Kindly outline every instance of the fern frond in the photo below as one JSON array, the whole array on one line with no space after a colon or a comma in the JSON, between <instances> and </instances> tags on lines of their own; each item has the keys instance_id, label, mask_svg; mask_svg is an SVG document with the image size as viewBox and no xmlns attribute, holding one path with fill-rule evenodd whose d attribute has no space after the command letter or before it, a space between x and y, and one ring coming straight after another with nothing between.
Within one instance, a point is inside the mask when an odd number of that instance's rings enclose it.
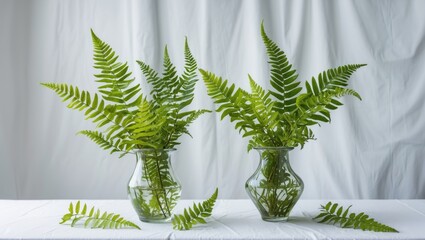
<instances>
[{"instance_id":1,"label":"fern frond","mask_svg":"<svg viewBox=\"0 0 425 240\"><path fill-rule=\"evenodd\" d=\"M271 92L267 92L251 78L250 74L249 77L251 89L251 96L250 100L252 109L255 115L259 122L264 127L267 134L272 134L276 128L279 128L280 126L279 112L275 111L274 106L277 103L269 98Z\"/></svg>"},{"instance_id":2,"label":"fern frond","mask_svg":"<svg viewBox=\"0 0 425 240\"><path fill-rule=\"evenodd\" d=\"M181 135L186 134L191 137L193 136L189 133L188 126L192 123L198 118L202 115L206 113L210 113L212 111L204 109L200 109L202 110L194 110L185 112L178 115L177 119L180 119L175 122L174 128L172 134L170 134L170 137L166 145L171 145L175 146L180 144L181 143L177 142L178 138L180 138Z\"/></svg>"},{"instance_id":3,"label":"fern frond","mask_svg":"<svg viewBox=\"0 0 425 240\"><path fill-rule=\"evenodd\" d=\"M330 122L330 111L335 110L343 104L336 99L341 97L345 95L354 95L358 94L353 90L349 89L337 87L334 88L323 91L317 92L317 94L309 93L305 93L298 96L296 102L298 109L301 113L294 112L299 115L298 122L301 125L313 125L318 123L318 121L325 122Z\"/></svg>"},{"instance_id":4,"label":"fern frond","mask_svg":"<svg viewBox=\"0 0 425 240\"><path fill-rule=\"evenodd\" d=\"M152 87L153 88L151 92L150 93L152 96L155 101L157 99L156 92L160 92L161 86L162 88L163 83L161 80L161 78L155 70L147 64L140 60L135 61L137 62L142 72L142 73L146 80Z\"/></svg>"},{"instance_id":5,"label":"fern frond","mask_svg":"<svg viewBox=\"0 0 425 240\"><path fill-rule=\"evenodd\" d=\"M344 210L344 206L337 207L340 206L336 203L328 202L325 206L321 205L321 213L312 219L319 221L317 223L337 224L343 228L349 228L360 229L364 231L387 232L399 232L393 228L378 222L372 218L371 218L363 212L357 214L349 212L350 206Z\"/></svg>"},{"instance_id":6,"label":"fern frond","mask_svg":"<svg viewBox=\"0 0 425 240\"><path fill-rule=\"evenodd\" d=\"M348 81L353 73L358 69L367 65L365 64L349 64L351 65L346 65L324 71L318 75L317 80L313 77L310 84L307 80L305 84L307 93L312 94L317 96L322 92L335 89L336 88L346 88L348 85ZM356 97L361 100L361 98L359 94L353 90L350 90L352 95Z\"/></svg>"},{"instance_id":7,"label":"fern frond","mask_svg":"<svg viewBox=\"0 0 425 240\"><path fill-rule=\"evenodd\" d=\"M105 131L107 138L111 140L118 138L123 142L128 138L131 133L127 127L129 123L128 118L124 118L122 114L116 112L116 108L112 105L105 105L104 100L100 99L97 94L92 94L93 98L88 91L80 91L78 87L61 83L40 83L44 86L53 90L61 97L63 101L69 101L68 108L69 108L81 111L85 110L84 113L87 119L91 119L93 123L96 123L98 128L105 126L109 126ZM125 146L121 146L118 148L129 150L131 145L126 145ZM105 143L97 142L103 148Z\"/></svg>"},{"instance_id":8,"label":"fern frond","mask_svg":"<svg viewBox=\"0 0 425 240\"><path fill-rule=\"evenodd\" d=\"M165 88L161 89L161 93L164 92L165 96L172 96L172 95L177 93L178 89L180 86L179 78L176 69L169 56L168 50L167 45L164 50L164 55L163 68L164 66L163 74L163 78L162 80ZM171 100L167 98L168 101Z\"/></svg>"},{"instance_id":9,"label":"fern frond","mask_svg":"<svg viewBox=\"0 0 425 240\"><path fill-rule=\"evenodd\" d=\"M230 121L232 122L236 121L235 128L241 131L247 132L250 129L255 129L254 117L251 109L248 103L247 104L249 94L243 90L239 88L235 91L235 85L233 84L228 87L227 84L227 80L223 81L221 77L218 77L212 73L208 72L204 70L200 69L203 79L207 88L207 92L209 96L213 98L214 102L220 106L215 110L218 112L222 112L221 119L225 118L226 116L230 116Z\"/></svg>"},{"instance_id":10,"label":"fern frond","mask_svg":"<svg viewBox=\"0 0 425 240\"><path fill-rule=\"evenodd\" d=\"M78 87L73 86L62 83L42 83L40 84L51 89L57 93L61 97L64 102L69 100L68 108L74 109L79 111L86 110L84 113L87 119L92 119L93 122L98 124L97 127L101 127L107 124L111 124L123 127L116 123L115 118L117 115L115 109L112 105L105 105L105 101L101 100L99 102L99 98L97 94L91 94L95 97L91 98L89 91L80 91Z\"/></svg>"},{"instance_id":11,"label":"fern frond","mask_svg":"<svg viewBox=\"0 0 425 240\"><path fill-rule=\"evenodd\" d=\"M75 205L71 202L68 209L68 213L63 216L60 224L64 224L69 221L71 222L70 226L73 227L77 224L81 223L83 227L110 229L129 228L134 228L140 230L140 227L134 223L130 221L126 220L118 214L105 212L101 213L99 209L96 210L93 206L89 211L85 203L82 207L79 200Z\"/></svg>"},{"instance_id":12,"label":"fern frond","mask_svg":"<svg viewBox=\"0 0 425 240\"><path fill-rule=\"evenodd\" d=\"M81 134L86 136L101 147L102 149L107 150L111 149L111 154L115 152L122 152L126 153L125 149L121 149L121 146L119 140L115 141L115 142L111 139L109 137L109 139L100 132L98 131L86 130L82 130L77 133L77 134Z\"/></svg>"},{"instance_id":13,"label":"fern frond","mask_svg":"<svg viewBox=\"0 0 425 240\"><path fill-rule=\"evenodd\" d=\"M279 48L277 44L270 39L265 32L263 23L261 23L261 33L264 43L266 47L269 59L271 79L270 82L274 90L269 92L278 100L273 108L281 113L290 112L296 109L295 103L297 94L301 92L302 88L300 87L300 83L297 79L298 75L295 70L289 62L284 52Z\"/></svg>"},{"instance_id":14,"label":"fern frond","mask_svg":"<svg viewBox=\"0 0 425 240\"><path fill-rule=\"evenodd\" d=\"M147 81L147 82L151 84L152 88L151 94L157 107L164 105L169 105L174 100L173 97L176 94L177 90L180 86L179 78L175 67L172 63L169 56L167 45L164 49L163 72L163 76L162 78L158 76L158 73L147 64L141 61L137 61Z\"/></svg>"},{"instance_id":15,"label":"fern frond","mask_svg":"<svg viewBox=\"0 0 425 240\"><path fill-rule=\"evenodd\" d=\"M184 71L182 75L179 80L181 84L178 94L177 99L179 105L179 109L182 109L187 106L193 101L194 97L194 91L195 85L198 80L197 75L197 64L191 52L188 42L186 37L185 42L184 52L185 58L185 62Z\"/></svg>"},{"instance_id":16,"label":"fern frond","mask_svg":"<svg viewBox=\"0 0 425 240\"><path fill-rule=\"evenodd\" d=\"M198 223L202 224L206 224L205 218L210 217L215 203L218 195L218 187L215 191L210 198L205 201L201 203L193 203L193 207L185 208L182 214L175 214L172 220L173 228L179 230L188 230Z\"/></svg>"},{"instance_id":17,"label":"fern frond","mask_svg":"<svg viewBox=\"0 0 425 240\"><path fill-rule=\"evenodd\" d=\"M128 127L132 133L130 137L132 140L129 142L135 145L139 148L161 148L161 138L163 137L160 133L163 125L166 120L167 116L163 114L155 114L155 110L153 108L153 103L151 103L145 98L140 102L139 108L134 119L134 123Z\"/></svg>"},{"instance_id":18,"label":"fern frond","mask_svg":"<svg viewBox=\"0 0 425 240\"><path fill-rule=\"evenodd\" d=\"M169 56L167 47L165 47L164 54L163 72L162 77L159 77L157 72L144 62L137 61L147 81L152 85L153 89L151 93L153 97L153 110L159 115L164 114L168 116L164 121L161 127L161 132L158 134L164 137L160 145L164 148L172 148L177 145L179 145L178 138L185 133L190 135L186 127L193 122L188 116L192 115L194 111L183 111L193 101L195 84L198 81L196 73L197 69L197 64L190 50L189 45L186 38L185 43L185 62L184 71L182 76L178 76L175 66L172 63ZM196 118L207 111L197 111Z\"/></svg>"},{"instance_id":19,"label":"fern frond","mask_svg":"<svg viewBox=\"0 0 425 240\"><path fill-rule=\"evenodd\" d=\"M115 104L118 112L129 113L134 113L137 109L142 97L141 95L137 96L141 91L140 84L132 86L130 85L134 82L134 78L131 78L132 73L129 71L127 63L118 62L118 57L110 46L104 42L91 31L94 50L94 59L95 63L94 67L101 70L101 74L95 74L96 82L103 84L98 87L99 91L102 95L103 99Z\"/></svg>"},{"instance_id":20,"label":"fern frond","mask_svg":"<svg viewBox=\"0 0 425 240\"><path fill-rule=\"evenodd\" d=\"M212 111L205 109L201 109L199 110L188 111L187 113L188 115L184 121L186 122L186 125L194 122L197 118L206 113L210 113Z\"/></svg>"}]
</instances>

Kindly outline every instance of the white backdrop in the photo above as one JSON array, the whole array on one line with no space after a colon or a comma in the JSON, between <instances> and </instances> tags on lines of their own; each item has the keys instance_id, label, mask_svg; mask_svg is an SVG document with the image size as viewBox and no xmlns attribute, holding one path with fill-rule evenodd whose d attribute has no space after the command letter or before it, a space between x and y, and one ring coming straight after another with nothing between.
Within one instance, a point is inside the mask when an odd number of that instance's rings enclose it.
<instances>
[{"instance_id":1,"label":"white backdrop","mask_svg":"<svg viewBox=\"0 0 425 240\"><path fill-rule=\"evenodd\" d=\"M349 63L368 63L351 78L351 86L363 96L363 102L347 97L343 101L346 105L333 113L332 123L315 128L317 141L309 142L302 151L295 149L290 155L294 169L305 182L304 198L425 198L425 39L425 1L230 1L226 0L124 1L7 1L1 0L0 8L0 198L24 199L57 198L126 198L126 185L136 161L130 156L120 159L102 150L85 137L74 135L79 130L93 128L81 113L69 110L53 92L40 86L38 82L65 82L77 85L84 89L95 90L90 27L117 51L122 61L128 61L138 81L142 82L141 72L135 65L135 59L141 59L160 70L164 45L168 44L172 60L181 70L183 65L183 43L186 35L200 67L208 69L248 89L247 73L264 87L269 87L267 58L259 33L260 21L264 19L266 31L285 51L300 74L300 79L305 80L325 69ZM221 122L219 116L213 113L202 117L190 128L194 138L184 137L178 150L175 168L184 188L183 198L206 198L218 185L221 198L246 198L244 183L257 166L258 158L255 152L246 153L247 140L241 138L227 119ZM194 107L214 109L214 105L207 95L201 80L197 85Z\"/></svg>"}]
</instances>

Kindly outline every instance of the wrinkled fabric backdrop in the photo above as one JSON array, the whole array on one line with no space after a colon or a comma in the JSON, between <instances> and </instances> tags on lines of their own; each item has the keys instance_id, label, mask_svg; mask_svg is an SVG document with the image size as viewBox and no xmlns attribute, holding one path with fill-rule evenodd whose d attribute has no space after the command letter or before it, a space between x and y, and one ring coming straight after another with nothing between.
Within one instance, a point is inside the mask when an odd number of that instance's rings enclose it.
<instances>
[{"instance_id":1,"label":"wrinkled fabric backdrop","mask_svg":"<svg viewBox=\"0 0 425 240\"><path fill-rule=\"evenodd\" d=\"M121 159L102 150L87 138L74 135L80 130L93 128L93 124L85 120L81 112L69 110L52 91L40 86L39 82L64 82L80 86L82 89L95 90L90 27L120 55L120 61L128 61L136 79L148 93L149 88L135 63L140 58L158 70L162 69L163 46L168 45L171 58L181 73L183 66L183 48L186 35L199 67L207 69L248 90L248 73L262 86L270 88L266 53L260 35L260 22L264 20L266 31L285 51L297 70L302 81L326 69L350 63L365 63L369 64L353 75L349 85L362 95L363 101L358 101L352 97L343 97L344 106L332 113L332 122L313 129L318 139L290 152L291 164L305 182L304 199L334 198L425 198L425 37L425 1L204 1L187 0L167 1L2 1L0 5L0 198L22 199L69 198L126 198L126 185L135 164L135 156L127 156ZM200 117L190 128L193 138L183 137L176 156L175 170L183 185L183 198L204 198L210 195L216 186L220 188L220 198L246 198L244 183L257 167L259 158L255 151L246 153L247 139L242 139L228 119L220 121L220 114L213 113ZM203 81L198 81L193 108L214 109L214 104L207 95Z\"/></svg>"}]
</instances>

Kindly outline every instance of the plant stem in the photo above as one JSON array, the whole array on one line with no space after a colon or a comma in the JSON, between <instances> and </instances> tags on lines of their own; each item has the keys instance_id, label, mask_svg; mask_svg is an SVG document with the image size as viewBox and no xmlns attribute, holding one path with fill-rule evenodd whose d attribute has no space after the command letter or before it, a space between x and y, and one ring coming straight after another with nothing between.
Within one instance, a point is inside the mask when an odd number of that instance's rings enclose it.
<instances>
[{"instance_id":1,"label":"plant stem","mask_svg":"<svg viewBox=\"0 0 425 240\"><path fill-rule=\"evenodd\" d=\"M158 173L159 181L161 188L162 192L163 190L164 197L163 195L164 202L168 212L168 216L171 216L171 213L168 204L167 200L167 196L165 188L164 189L161 173L159 168L158 155L156 149L155 151L155 160L157 168L158 169L156 169Z\"/></svg>"},{"instance_id":2,"label":"plant stem","mask_svg":"<svg viewBox=\"0 0 425 240\"><path fill-rule=\"evenodd\" d=\"M163 217L167 217L167 216L163 209L161 203L160 205L160 201L159 197L157 192L156 194L156 188L154 191L154 187L153 189L151 181L150 178L150 176L147 170L147 166L146 161L141 160L143 161L144 169L146 177L147 182L150 189L152 189L152 194L154 195L158 202L158 204L162 213L165 216ZM155 190L155 194L154 192Z\"/></svg>"}]
</instances>

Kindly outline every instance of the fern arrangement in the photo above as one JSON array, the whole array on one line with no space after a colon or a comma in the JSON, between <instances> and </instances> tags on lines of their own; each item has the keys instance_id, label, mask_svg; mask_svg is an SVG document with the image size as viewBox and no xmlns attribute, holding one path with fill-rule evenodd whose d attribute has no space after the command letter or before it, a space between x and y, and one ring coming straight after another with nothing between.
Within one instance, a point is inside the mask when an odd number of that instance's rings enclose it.
<instances>
[{"instance_id":1,"label":"fern arrangement","mask_svg":"<svg viewBox=\"0 0 425 240\"><path fill-rule=\"evenodd\" d=\"M266 48L270 66L270 83L273 88L272 90L266 90L258 84L249 76L251 93L239 88L234 85L210 72L200 69L209 94L218 106L216 112L222 112L221 118L229 117L231 122L235 122L235 128L243 133L243 137L250 137L248 151L258 146L271 147L295 147L299 146L303 147L306 142L315 138L310 126L325 122L331 122L330 111L334 110L343 105L338 99L345 95L351 95L361 99L360 95L356 91L347 88L349 79L354 72L366 64L356 64L346 65L325 71L319 74L317 78L313 77L310 82L306 81L305 86L306 92L302 93L301 82L297 79L298 75L293 67L289 62L284 52L267 35L261 23L261 35Z\"/></svg>"},{"instance_id":2,"label":"fern arrangement","mask_svg":"<svg viewBox=\"0 0 425 240\"><path fill-rule=\"evenodd\" d=\"M180 187L170 174L169 157L167 149L171 149L180 144L178 139L184 134L190 135L188 126L200 116L209 111L204 109L198 110L185 110L194 100L194 90L197 80L197 64L191 52L186 38L184 48L185 63L183 75L179 76L174 65L171 61L166 46L164 53L163 72L162 77L147 64L141 61L137 62L148 83L152 86L151 99L143 94L140 85L135 83L127 63L118 61L118 57L110 46L98 37L91 31L94 50L94 67L100 71L95 77L98 84L98 93L93 93L65 83L42 83L42 85L53 90L61 97L64 102L68 102L68 108L83 111L87 119L98 125L95 130L83 130L78 133L88 137L102 148L110 151L111 154L117 152L121 153L120 157L134 150L140 153L140 149L150 150L142 158L144 174L141 181L148 182L147 186L136 188L129 190L129 194L138 213L166 219L170 219L172 210L180 196Z\"/></svg>"},{"instance_id":3,"label":"fern arrangement","mask_svg":"<svg viewBox=\"0 0 425 240\"><path fill-rule=\"evenodd\" d=\"M68 108L76 110L83 111L87 119L97 124L97 129L103 130L85 130L78 132L88 137L105 150L109 150L113 153L118 151L124 155L134 149L150 148L159 149L169 149L179 145L178 138L185 133L189 135L188 126L202 114L209 111L204 109L188 111L184 109L193 101L195 84L197 80L197 64L191 53L186 39L185 44L185 63L183 76L178 76L175 66L172 64L166 47L164 53L164 70L163 77L158 76L158 73L142 61L137 61L147 81L153 88L151 94L153 99L149 100L141 92L140 84L135 84L127 63L119 62L118 57L110 46L97 37L92 30L92 36L94 51L94 68L99 69L100 73L95 75L99 93L90 93L75 86L63 83L42 83L42 85L55 91L63 100L68 102Z\"/></svg>"},{"instance_id":4,"label":"fern arrangement","mask_svg":"<svg viewBox=\"0 0 425 240\"><path fill-rule=\"evenodd\" d=\"M310 81L306 81L304 92L295 69L289 62L284 52L267 36L262 22L261 27L261 35L269 57L271 90L266 90L254 81L252 77L248 74L251 92L239 88L211 72L200 70L209 95L219 107L215 110L221 113L221 119L229 117L231 122L235 122L235 129L249 138L248 151L254 148L269 148L264 151L260 150L262 159L267 159L266 165L262 164L257 172L260 176L253 175L247 182L246 188L250 196L263 216L264 220L276 221L286 219L290 211L302 192L303 184L299 177L293 177L292 170L280 160L287 158L287 152L294 147L303 146L307 141L315 139L311 127L322 122L331 122L330 112L343 105L338 99L345 95L351 95L361 100L360 95L352 89L347 88L349 79L354 72L366 64L356 64L346 65L324 71ZM256 186L248 186L252 183Z\"/></svg>"},{"instance_id":5,"label":"fern arrangement","mask_svg":"<svg viewBox=\"0 0 425 240\"><path fill-rule=\"evenodd\" d=\"M130 221L126 220L118 214L105 212L101 212L98 208L97 211L94 206L89 210L85 203L82 207L79 200L75 205L71 202L69 206L68 211L62 218L60 224L64 224L70 222L71 227L73 227L77 224L81 223L83 227L88 228L107 228L111 229L126 228L131 228L140 229L140 227L134 223Z\"/></svg>"},{"instance_id":6,"label":"fern arrangement","mask_svg":"<svg viewBox=\"0 0 425 240\"><path fill-rule=\"evenodd\" d=\"M387 232L399 232L393 228L378 222L371 218L363 212L357 214L349 212L350 206L344 210L343 206L338 207L337 203L328 202L325 206L321 205L321 213L312 219L316 219L319 223L336 224L343 228L349 228L360 229L364 231Z\"/></svg>"}]
</instances>

